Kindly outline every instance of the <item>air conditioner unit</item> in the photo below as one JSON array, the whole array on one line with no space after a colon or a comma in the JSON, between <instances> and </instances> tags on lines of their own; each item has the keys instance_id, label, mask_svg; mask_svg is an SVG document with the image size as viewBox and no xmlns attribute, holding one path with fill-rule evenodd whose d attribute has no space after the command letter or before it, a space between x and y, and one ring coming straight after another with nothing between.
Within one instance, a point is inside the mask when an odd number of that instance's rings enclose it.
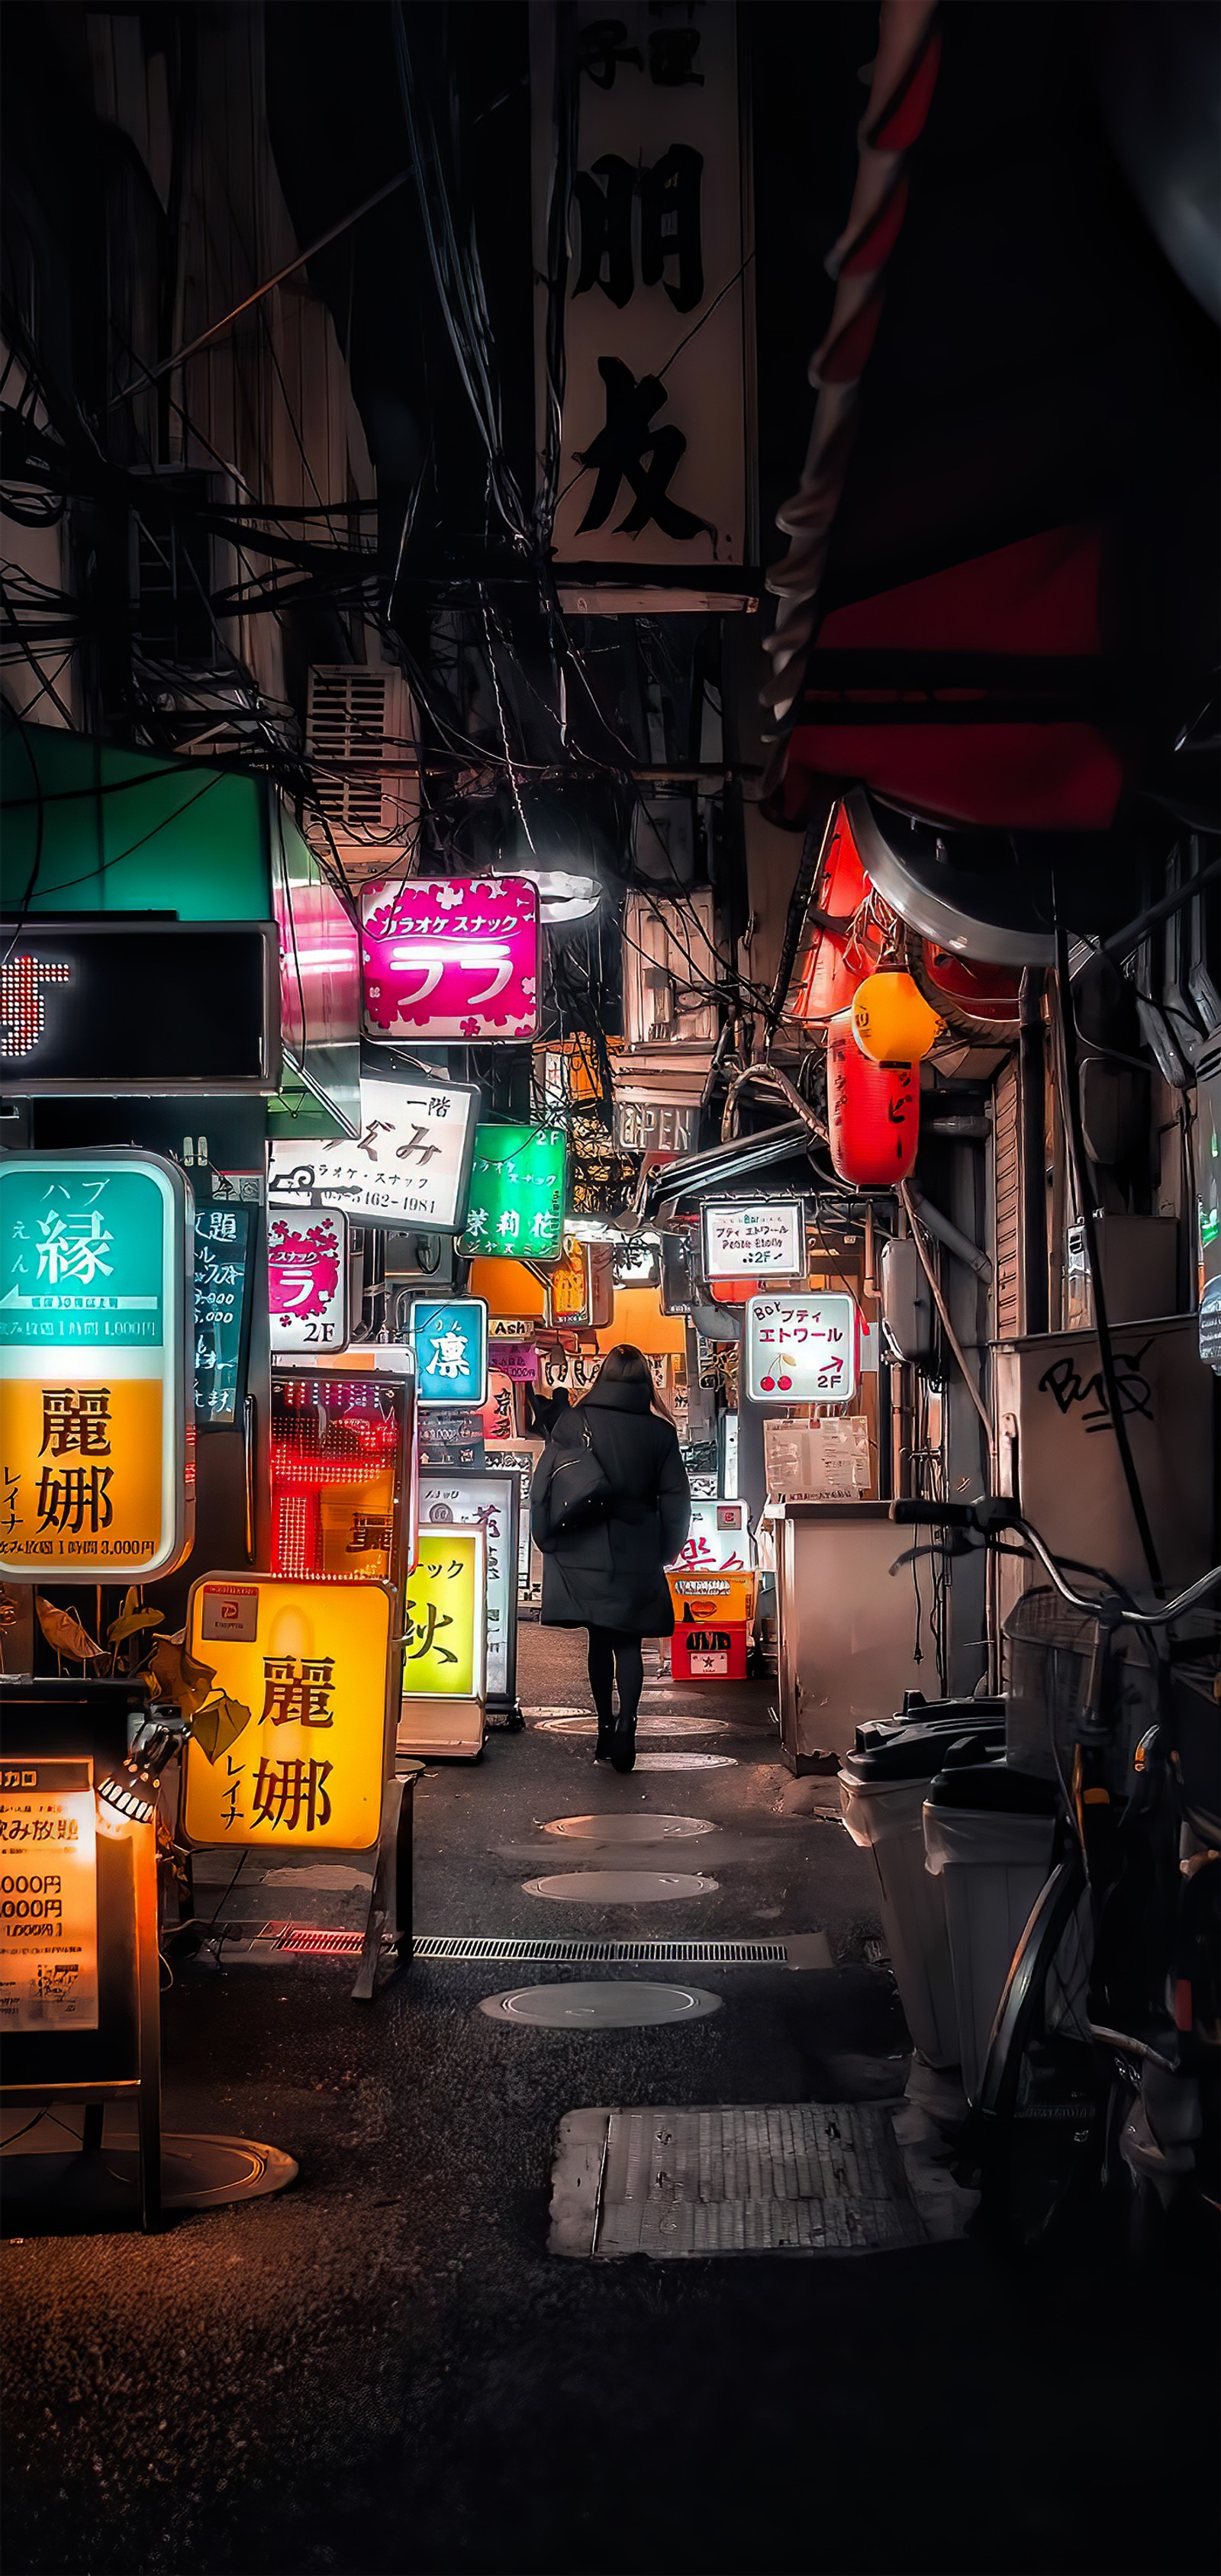
<instances>
[{"instance_id":1,"label":"air conditioner unit","mask_svg":"<svg viewBox=\"0 0 1221 2576\"><path fill-rule=\"evenodd\" d=\"M417 730L413 701L402 673L390 666L353 663L312 667L309 675L306 747L320 812L350 882L386 873L388 861L403 852L418 815ZM308 837L325 854L331 844L316 812L307 822Z\"/></svg>"},{"instance_id":2,"label":"air conditioner unit","mask_svg":"<svg viewBox=\"0 0 1221 2576\"><path fill-rule=\"evenodd\" d=\"M630 1049L662 1044L711 1050L719 1031L719 1009L716 993L728 970L716 945L712 889L694 888L680 898L632 892L627 898L623 928L623 1017L625 1040Z\"/></svg>"}]
</instances>

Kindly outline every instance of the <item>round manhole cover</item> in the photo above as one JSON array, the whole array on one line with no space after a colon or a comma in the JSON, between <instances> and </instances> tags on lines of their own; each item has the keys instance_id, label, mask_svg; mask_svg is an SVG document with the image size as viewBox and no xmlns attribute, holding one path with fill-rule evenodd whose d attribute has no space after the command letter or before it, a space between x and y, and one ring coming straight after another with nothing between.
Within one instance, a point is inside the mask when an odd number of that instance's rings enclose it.
<instances>
[{"instance_id":1,"label":"round manhole cover","mask_svg":"<svg viewBox=\"0 0 1221 2576\"><path fill-rule=\"evenodd\" d=\"M693 1734L705 1735L729 1730L728 1720L686 1715L677 1715L673 1717L645 1716L638 1720L636 1736L669 1737ZM596 1736L597 1721L592 1715L547 1718L536 1722L536 1731L553 1731L568 1735Z\"/></svg>"},{"instance_id":2,"label":"round manhole cover","mask_svg":"<svg viewBox=\"0 0 1221 2576\"><path fill-rule=\"evenodd\" d=\"M661 1985L626 1980L621 1982L554 1984L511 1991L482 1999L478 2011L496 2022L577 2030L637 2027L696 2020L721 2009L721 1996L694 1987Z\"/></svg>"},{"instance_id":3,"label":"round manhole cover","mask_svg":"<svg viewBox=\"0 0 1221 2576\"><path fill-rule=\"evenodd\" d=\"M694 1838L716 1830L713 1823L696 1817L656 1813L616 1815L612 1812L599 1815L563 1817L546 1823L543 1830L549 1834L582 1841L623 1843L628 1842L652 1843Z\"/></svg>"},{"instance_id":4,"label":"round manhole cover","mask_svg":"<svg viewBox=\"0 0 1221 2576\"><path fill-rule=\"evenodd\" d=\"M668 1752L646 1751L637 1753L635 1768L636 1772L644 1771L669 1773L725 1767L737 1767L737 1757L720 1754L681 1750Z\"/></svg>"},{"instance_id":5,"label":"round manhole cover","mask_svg":"<svg viewBox=\"0 0 1221 2576\"><path fill-rule=\"evenodd\" d=\"M631 1904L697 1897L716 1890L719 1882L706 1876L645 1871L588 1870L541 1877L524 1882L524 1892L567 1903Z\"/></svg>"}]
</instances>

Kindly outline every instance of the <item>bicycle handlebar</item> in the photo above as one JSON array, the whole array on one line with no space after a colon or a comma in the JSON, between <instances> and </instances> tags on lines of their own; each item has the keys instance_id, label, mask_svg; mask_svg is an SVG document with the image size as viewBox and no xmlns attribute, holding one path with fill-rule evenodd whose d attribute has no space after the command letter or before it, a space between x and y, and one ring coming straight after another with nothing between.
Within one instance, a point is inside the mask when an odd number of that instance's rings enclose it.
<instances>
[{"instance_id":1,"label":"bicycle handlebar","mask_svg":"<svg viewBox=\"0 0 1221 2576\"><path fill-rule=\"evenodd\" d=\"M1026 1520L1011 1497L990 1497L974 1504L956 1504L910 1499L891 1502L888 1517L897 1524L972 1531L990 1542L1007 1530L1016 1533L1039 1559L1058 1593L1069 1605L1096 1619L1102 1609L1120 1623L1144 1626L1165 1626L1221 1584L1221 1566L1215 1567L1167 1603L1150 1610L1134 1610L1119 1605L1116 1609L1075 1593L1037 1530Z\"/></svg>"}]
</instances>

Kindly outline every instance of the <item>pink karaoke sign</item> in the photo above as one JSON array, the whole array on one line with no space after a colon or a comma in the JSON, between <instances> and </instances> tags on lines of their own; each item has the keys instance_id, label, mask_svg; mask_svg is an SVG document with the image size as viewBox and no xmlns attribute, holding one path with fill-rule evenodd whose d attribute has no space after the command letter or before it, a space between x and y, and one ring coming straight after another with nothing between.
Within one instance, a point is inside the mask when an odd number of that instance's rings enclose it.
<instances>
[{"instance_id":1,"label":"pink karaoke sign","mask_svg":"<svg viewBox=\"0 0 1221 2576\"><path fill-rule=\"evenodd\" d=\"M537 888L529 880L510 878L473 880L428 878L401 882L371 881L362 890L362 968L365 1033L371 1040L386 1042L408 1037L428 1041L531 1039L539 1026L540 938Z\"/></svg>"}]
</instances>

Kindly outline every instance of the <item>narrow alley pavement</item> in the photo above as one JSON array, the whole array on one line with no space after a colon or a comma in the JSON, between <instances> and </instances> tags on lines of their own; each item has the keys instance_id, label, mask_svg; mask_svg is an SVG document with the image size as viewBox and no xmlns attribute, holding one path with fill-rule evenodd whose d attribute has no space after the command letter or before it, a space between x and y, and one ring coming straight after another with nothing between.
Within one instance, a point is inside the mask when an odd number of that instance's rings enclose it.
<instances>
[{"instance_id":1,"label":"narrow alley pavement","mask_svg":"<svg viewBox=\"0 0 1221 2576\"><path fill-rule=\"evenodd\" d=\"M9 2291L27 2321L7 2406L10 2556L36 2576L291 2576L330 2568L351 2576L516 2576L516 2571L894 2571L1201 2569L1211 2562L1206 2499L1180 2484L1179 2556L1166 2560L1161 2483L1129 2477L1133 2424L1173 2423L1179 2461L1205 2455L1212 2409L1207 2356L1185 2344L1170 2290L1080 2265L1008 2277L974 2237L867 2256L563 2261L547 2251L551 2167L561 2118L582 2106L884 2101L903 2091L908 2045L874 1916L868 1866L837 1824L835 1780L794 1781L780 1761L766 1684L646 1692L641 1750L662 1760L715 1753L717 1767L595 1769L590 1737L546 1717L585 1704L579 1638L527 1628L521 1638L526 1734L492 1734L480 1765L432 1766L418 1788L416 1926L420 1934L764 1939L825 1933L831 1967L501 1965L424 1959L368 2007L350 2000L351 1960L302 1958L246 1968L239 1943L178 1968L164 2005L168 2125L238 2132L275 2142L300 2161L287 2193L179 2221L164 2235L33 2237L9 2247ZM685 1980L721 2002L690 2025L578 2030L496 2025L478 2005L505 1988L590 1978ZM224 1923L358 1921L361 1888L255 1879L256 1855L219 1914ZM651 1904L556 1902L526 1892L525 1881L559 1872L650 1867L716 1884ZM619 1828L660 1814L703 1820L709 1832L643 1845ZM605 1817L597 1844L547 1832L559 1818ZM223 1907L203 1856L200 1915Z\"/></svg>"}]
</instances>

